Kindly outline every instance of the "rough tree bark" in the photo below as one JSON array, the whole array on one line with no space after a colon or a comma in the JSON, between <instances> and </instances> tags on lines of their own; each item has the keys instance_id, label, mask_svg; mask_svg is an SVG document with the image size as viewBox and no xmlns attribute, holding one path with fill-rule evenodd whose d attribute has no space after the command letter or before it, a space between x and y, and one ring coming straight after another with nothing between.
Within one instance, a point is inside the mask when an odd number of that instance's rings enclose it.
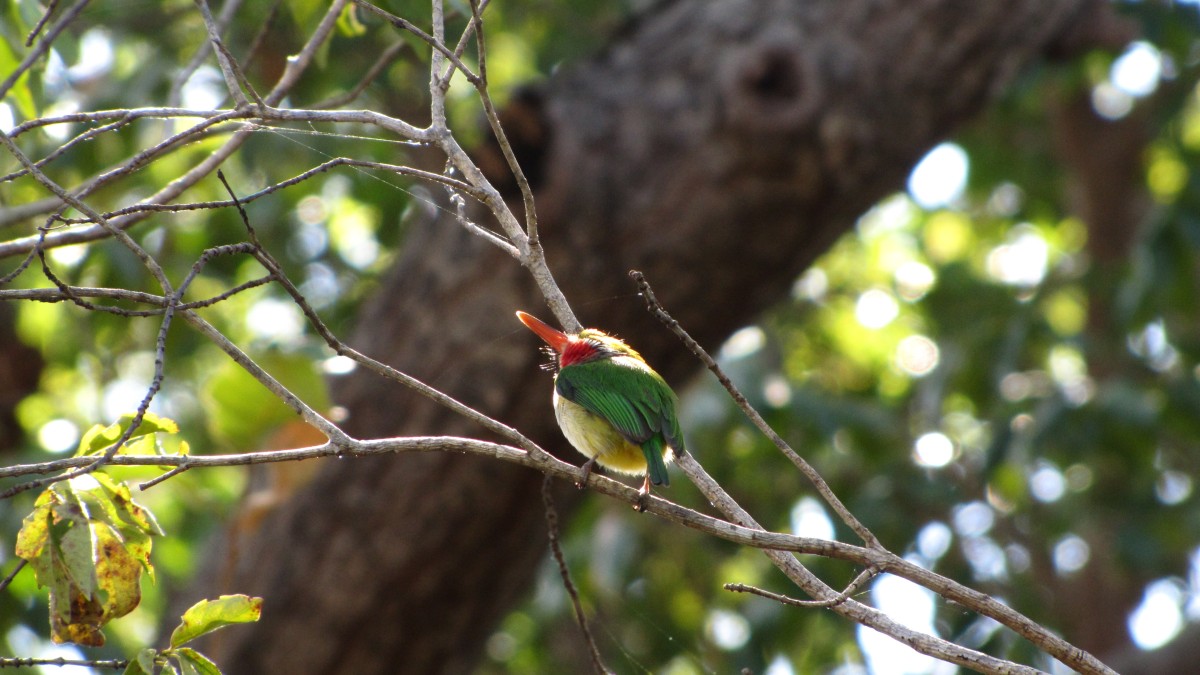
<instances>
[{"instance_id":1,"label":"rough tree bark","mask_svg":"<svg viewBox=\"0 0 1200 675\"><path fill-rule=\"evenodd\" d=\"M874 202L899 186L915 160L987 104L1020 70L1044 54L1061 51L1084 16L1107 5L1093 0L883 1L700 0L665 2L626 31L602 54L551 79L540 98L546 137L537 194L543 237L553 269L583 321L627 336L671 381L695 369L694 361L645 313L625 274L641 268L678 319L710 347L786 294L793 280ZM496 621L523 596L546 547L537 473L467 457L440 454L340 460L321 467L314 482L268 516L241 545L235 568L218 589L259 594L267 599L262 623L225 633L212 655L231 673L457 673L470 671ZM363 313L354 346L520 428L547 448L564 448L550 413L548 379L537 367L541 355L512 318L513 309L542 310L522 269L446 217L412 228L400 260ZM336 384L337 400L350 411L348 430L359 437L443 433L481 435L482 431L381 379L357 373ZM572 488L563 487L562 503L580 499Z\"/></svg>"}]
</instances>

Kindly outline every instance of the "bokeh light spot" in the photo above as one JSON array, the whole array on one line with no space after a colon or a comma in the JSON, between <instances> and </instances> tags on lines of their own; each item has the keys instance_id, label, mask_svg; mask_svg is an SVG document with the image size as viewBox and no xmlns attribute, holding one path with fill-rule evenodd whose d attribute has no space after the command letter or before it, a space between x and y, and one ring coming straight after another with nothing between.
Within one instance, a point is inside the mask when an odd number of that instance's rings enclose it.
<instances>
[{"instance_id":1,"label":"bokeh light spot","mask_svg":"<svg viewBox=\"0 0 1200 675\"><path fill-rule=\"evenodd\" d=\"M937 344L927 337L922 335L912 335L901 340L896 351L896 363L904 372L917 377L921 377L932 372L939 362L940 356Z\"/></svg>"},{"instance_id":2,"label":"bokeh light spot","mask_svg":"<svg viewBox=\"0 0 1200 675\"><path fill-rule=\"evenodd\" d=\"M899 306L895 299L887 292L877 289L871 289L860 295L856 305L855 314L856 318L861 325L869 329L880 329L892 322L899 315Z\"/></svg>"},{"instance_id":3,"label":"bokeh light spot","mask_svg":"<svg viewBox=\"0 0 1200 675\"><path fill-rule=\"evenodd\" d=\"M955 448L953 443L946 435L939 432L930 432L919 437L914 444L914 460L918 465L929 468L942 468L953 460L955 453Z\"/></svg>"},{"instance_id":4,"label":"bokeh light spot","mask_svg":"<svg viewBox=\"0 0 1200 675\"><path fill-rule=\"evenodd\" d=\"M1142 601L1129 617L1128 628L1134 643L1141 649L1148 650L1160 647L1171 641L1182 630L1184 622L1180 606L1184 595L1176 584L1169 580L1160 580L1150 584L1146 589Z\"/></svg>"},{"instance_id":5,"label":"bokeh light spot","mask_svg":"<svg viewBox=\"0 0 1200 675\"><path fill-rule=\"evenodd\" d=\"M968 155L962 147L952 143L942 143L934 148L921 159L910 174L908 185L908 192L919 206L930 210L946 206L961 196L966 186L969 167Z\"/></svg>"}]
</instances>

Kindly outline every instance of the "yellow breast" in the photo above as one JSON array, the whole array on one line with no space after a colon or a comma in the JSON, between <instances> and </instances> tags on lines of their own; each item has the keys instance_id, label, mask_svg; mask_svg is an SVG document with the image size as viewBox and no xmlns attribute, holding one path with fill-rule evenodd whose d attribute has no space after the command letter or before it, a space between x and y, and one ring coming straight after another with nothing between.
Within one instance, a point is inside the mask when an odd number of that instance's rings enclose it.
<instances>
[{"instance_id":1,"label":"yellow breast","mask_svg":"<svg viewBox=\"0 0 1200 675\"><path fill-rule=\"evenodd\" d=\"M641 448L629 442L617 432L615 428L605 420L582 407L560 396L555 392L553 397L556 419L568 441L581 453L589 458L593 458L602 466L618 472L643 476L647 470L647 464Z\"/></svg>"}]
</instances>

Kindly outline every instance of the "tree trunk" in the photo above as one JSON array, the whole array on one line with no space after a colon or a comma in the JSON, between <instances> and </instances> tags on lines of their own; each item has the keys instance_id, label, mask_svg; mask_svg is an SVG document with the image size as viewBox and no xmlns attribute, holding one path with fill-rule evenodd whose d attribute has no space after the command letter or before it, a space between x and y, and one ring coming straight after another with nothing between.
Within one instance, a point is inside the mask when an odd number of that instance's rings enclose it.
<instances>
[{"instance_id":1,"label":"tree trunk","mask_svg":"<svg viewBox=\"0 0 1200 675\"><path fill-rule=\"evenodd\" d=\"M1061 49L1083 16L1106 5L1092 0L886 1L681 0L662 4L617 38L604 53L551 79L540 96L546 142L535 173L544 177L537 192L541 231L552 267L583 322L627 337L667 378L677 382L697 365L645 311L625 272L642 269L674 316L709 347L786 295L794 279L878 199L898 188L915 160L992 100L1032 59ZM547 546L537 472L449 453L329 461L312 483L266 517L241 546L236 566L217 590L254 593L267 598L261 623L224 632L212 655L230 673L460 673L470 671L495 624L525 593ZM553 423L549 378L538 369L538 342L515 323L515 308L545 315L526 273L509 258L443 216L411 229L400 261L362 313L354 346L520 429L550 450L567 447ZM358 372L336 383L337 400L351 412L346 428L359 437L417 434L485 435L480 429L380 378ZM560 506L589 497L563 485Z\"/></svg>"}]
</instances>

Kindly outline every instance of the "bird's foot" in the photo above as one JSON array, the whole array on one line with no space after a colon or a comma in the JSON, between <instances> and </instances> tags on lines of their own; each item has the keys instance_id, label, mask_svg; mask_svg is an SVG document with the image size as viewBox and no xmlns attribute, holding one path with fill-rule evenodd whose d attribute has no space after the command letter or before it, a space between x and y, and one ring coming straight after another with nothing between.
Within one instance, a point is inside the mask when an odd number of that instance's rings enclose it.
<instances>
[{"instance_id":1,"label":"bird's foot","mask_svg":"<svg viewBox=\"0 0 1200 675\"><path fill-rule=\"evenodd\" d=\"M574 485L579 489L584 489L589 478L595 463L595 458L591 458L581 466L582 473L580 478Z\"/></svg>"},{"instance_id":2,"label":"bird's foot","mask_svg":"<svg viewBox=\"0 0 1200 675\"><path fill-rule=\"evenodd\" d=\"M639 490L637 500L633 506L634 510L640 513L644 513L647 507L650 495L650 479L648 474L640 490Z\"/></svg>"}]
</instances>

